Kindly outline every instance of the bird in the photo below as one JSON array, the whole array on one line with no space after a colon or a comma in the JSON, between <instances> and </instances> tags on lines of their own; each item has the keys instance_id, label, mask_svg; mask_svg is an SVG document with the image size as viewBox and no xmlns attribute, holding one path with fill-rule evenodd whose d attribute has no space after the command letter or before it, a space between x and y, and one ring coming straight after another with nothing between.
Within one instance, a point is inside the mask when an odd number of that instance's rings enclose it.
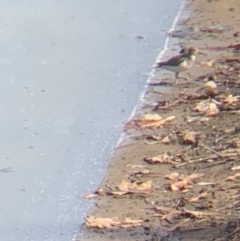
<instances>
[{"instance_id":1,"label":"bird","mask_svg":"<svg viewBox=\"0 0 240 241\"><path fill-rule=\"evenodd\" d=\"M190 69L192 66L196 58L196 56L194 56L198 53L198 49L194 47L187 48L185 47L180 51L180 55L175 56L166 61L162 62L157 62L155 67L152 68L160 68L174 72L175 72L176 84L178 83L179 75L179 73Z\"/></svg>"}]
</instances>

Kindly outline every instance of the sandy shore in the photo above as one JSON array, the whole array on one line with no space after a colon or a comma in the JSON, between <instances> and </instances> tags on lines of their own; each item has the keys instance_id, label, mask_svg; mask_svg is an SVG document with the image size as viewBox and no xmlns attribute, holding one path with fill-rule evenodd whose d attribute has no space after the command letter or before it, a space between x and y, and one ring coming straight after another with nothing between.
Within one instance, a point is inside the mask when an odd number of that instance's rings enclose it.
<instances>
[{"instance_id":1,"label":"sandy shore","mask_svg":"<svg viewBox=\"0 0 240 241\"><path fill-rule=\"evenodd\" d=\"M240 91L240 61L239 46L233 44L240 41L240 27L239 22L240 2L236 0L219 0L197 1L192 0L187 2L179 24L184 34L184 38L174 38L173 44L178 40L178 45L173 45L166 55L170 57L172 49L175 53L182 46L195 46L208 55L204 56L198 55L196 65L187 73L182 76L189 76L189 80L180 80L179 85L174 85L173 73L157 71L151 80L145 96L144 103L130 122L126 124L126 140L117 148L95 198L97 203L87 215L99 218L109 218L118 217L113 222L102 219L96 220L95 224L103 228L87 228L83 225L85 232L84 237L79 237L78 240L179 240L187 241L214 240L240 240L237 225L240 200L239 195L238 166L240 151L239 120L240 101L239 97ZM196 27L195 32L187 35L184 30L190 27ZM172 117L169 122L161 120ZM87 225L94 226L90 219ZM158 115L164 118L158 120ZM155 114L153 117L146 114ZM146 118L155 118L152 121Z\"/></svg>"}]
</instances>

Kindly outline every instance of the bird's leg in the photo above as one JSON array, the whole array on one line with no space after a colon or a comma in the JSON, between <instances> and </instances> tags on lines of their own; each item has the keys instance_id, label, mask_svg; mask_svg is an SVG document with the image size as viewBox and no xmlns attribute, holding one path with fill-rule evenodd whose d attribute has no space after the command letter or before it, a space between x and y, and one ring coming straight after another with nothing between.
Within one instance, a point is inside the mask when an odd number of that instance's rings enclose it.
<instances>
[{"instance_id":1,"label":"bird's leg","mask_svg":"<svg viewBox=\"0 0 240 241\"><path fill-rule=\"evenodd\" d=\"M175 79L175 83L177 86L179 78L179 74L180 73L176 72L175 77L176 81Z\"/></svg>"}]
</instances>

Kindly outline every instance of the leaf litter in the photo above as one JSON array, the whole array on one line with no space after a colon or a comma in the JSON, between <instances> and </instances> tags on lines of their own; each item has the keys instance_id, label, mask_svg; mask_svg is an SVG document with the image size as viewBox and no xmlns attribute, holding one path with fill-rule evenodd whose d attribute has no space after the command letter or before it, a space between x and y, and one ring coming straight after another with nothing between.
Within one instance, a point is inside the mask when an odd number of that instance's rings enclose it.
<instances>
[{"instance_id":1,"label":"leaf litter","mask_svg":"<svg viewBox=\"0 0 240 241\"><path fill-rule=\"evenodd\" d=\"M226 50L228 54L199 62L199 67L209 72L197 77L198 85L194 88L187 87L175 92L175 96L163 100L158 97L154 100L154 105L148 107L148 114L138 116L126 123L125 129L135 128L143 135L142 142L149 148L145 158L139 158L139 163L136 162L136 166L141 166L142 170L130 171L126 169L126 174L130 180L132 176L137 177L135 181L122 181L116 188L104 193L123 197L124 201L128 200L126 194L148 194L142 200L149 209L148 197L151 201L155 198L163 201L162 206L152 205L153 213L148 215L159 219L165 230L171 232L190 225L200 228L204 226L221 226L224 220L238 220L237 216L240 200L239 190L240 174L231 172L239 170L240 144L239 119L240 109L240 58L233 51L238 50L240 46L239 41L221 46L214 46L207 48L214 50ZM125 225L133 225L125 220L120 221L116 218L97 220L94 216L87 225L100 228L125 227ZM179 145L177 149L172 148L172 135L168 134L163 137L159 131L167 129L169 133L174 133L177 137L175 146ZM202 32L217 33L220 29L211 27L199 30ZM158 174L154 178L154 185L152 185L153 180L147 180L152 173ZM174 113L180 109L182 113L176 117ZM136 219L137 226L142 224L141 219ZM157 144L153 153L151 144ZM145 165L140 164L143 159ZM153 164L157 171L153 171ZM228 202L233 198L235 202ZM159 152L155 154L160 145ZM147 132L148 138L144 136Z\"/></svg>"}]
</instances>

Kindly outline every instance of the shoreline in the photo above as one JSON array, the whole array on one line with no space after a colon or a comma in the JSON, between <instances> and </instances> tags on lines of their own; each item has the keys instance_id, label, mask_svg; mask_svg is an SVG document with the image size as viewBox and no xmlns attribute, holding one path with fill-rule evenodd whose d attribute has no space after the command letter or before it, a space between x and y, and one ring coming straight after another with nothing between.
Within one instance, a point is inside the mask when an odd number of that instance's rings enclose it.
<instances>
[{"instance_id":1,"label":"shoreline","mask_svg":"<svg viewBox=\"0 0 240 241\"><path fill-rule=\"evenodd\" d=\"M231 134L236 139L236 132L224 132L232 126L237 126L239 119L237 115L224 113L229 109L221 109L225 102L221 102L218 107L218 111L213 115L200 115L194 112L194 106L204 100L206 95L204 87L210 75L215 75L214 83L217 87L210 96L220 102L222 97L226 99L228 95L237 95L238 91L235 85L226 86L224 78L231 80L231 76L221 74L227 69L238 70L228 62L220 62L223 56L239 56L226 48L222 51L214 50L209 50L209 46L226 46L238 41L240 37L232 38L233 34L240 30L237 18L240 7L237 0L225 0L197 2L185 1L173 23L174 28L181 23L182 29L194 26L200 29L198 37L192 39L182 38L178 40L178 45L197 46L202 50L207 53L207 57L199 57L194 67L189 71L192 79L188 82L181 80L179 86L173 86L172 73L158 71L147 80L147 85L141 95L145 103L139 103L130 116L125 131L120 138L108 167L106 175L103 179L96 194L95 205L87 215L102 218L118 217L119 221L128 218L132 220L142 220L136 228L130 225L128 229L113 229L109 228L89 229L83 226L84 240L161 240L173 241L178 240L188 241L213 240L227 240L232 232L232 239L237 238L238 232L234 233L236 229L236 217L228 209L224 210L227 220L218 217L217 212L223 215L219 208L227 206L230 196L237 195L233 187L237 183L225 182L232 174L231 166L237 165L235 159L228 162L221 155L216 157L212 154L221 153L219 147L215 143L218 135L227 140ZM139 128L139 117L147 114L158 114L164 118L175 116L175 122L161 126L161 128ZM115 193L123 180L140 185L152 181L152 185L145 192L124 194ZM191 180L186 187L173 191L173 186L182 180L166 181L165 174L176 173L188 177L197 172L201 181ZM160 52L156 59L157 60L168 52L169 37L167 37L164 50ZM188 122L188 117L197 117L204 119L204 122ZM197 197L205 192L207 197L190 203L191 198ZM184 12L189 11L194 18L180 19ZM154 163L152 158L160 155L164 163ZM202 156L207 156L209 162L201 162ZM212 58L216 64L207 66ZM216 213L207 219L206 213ZM191 160L198 160L195 165L191 165ZM171 209L175 214L170 214L165 209ZM211 164L220 160L224 164ZM162 156L167 154L168 163ZM203 88L203 95L197 96ZM205 76L204 81L200 80L200 76ZM219 65L223 69L219 75ZM164 215L170 215L168 218L163 219ZM225 148L226 142L220 144ZM75 240L83 240L81 236ZM205 218L198 218L201 214ZM171 47L175 49L174 43ZM198 140L202 141L200 146ZM162 85L157 85L160 81ZM191 136L186 137L186 133ZM200 30L205 28L207 31Z\"/></svg>"},{"instance_id":2,"label":"shoreline","mask_svg":"<svg viewBox=\"0 0 240 241\"><path fill-rule=\"evenodd\" d=\"M141 108L141 103L144 98L145 95L149 86L148 85L150 82L152 78L153 75L154 77L154 70L151 70L148 75L148 78L146 79L146 83L142 92L139 96L139 103L136 104L136 105L127 119L126 122L132 119L136 114L137 110ZM171 41L171 37L167 35L166 38L163 49L160 52L157 56L153 65L158 61L162 60L161 59L166 53L169 48L169 45L171 45L171 43L168 43ZM188 0L183 0L183 2L180 7L179 11L172 24L172 25L168 31L170 31L174 30L181 16L187 1ZM120 145L121 147L121 143L124 142L124 136L127 134L123 131L119 139L116 144L115 148L113 149L117 149Z\"/></svg>"}]
</instances>

